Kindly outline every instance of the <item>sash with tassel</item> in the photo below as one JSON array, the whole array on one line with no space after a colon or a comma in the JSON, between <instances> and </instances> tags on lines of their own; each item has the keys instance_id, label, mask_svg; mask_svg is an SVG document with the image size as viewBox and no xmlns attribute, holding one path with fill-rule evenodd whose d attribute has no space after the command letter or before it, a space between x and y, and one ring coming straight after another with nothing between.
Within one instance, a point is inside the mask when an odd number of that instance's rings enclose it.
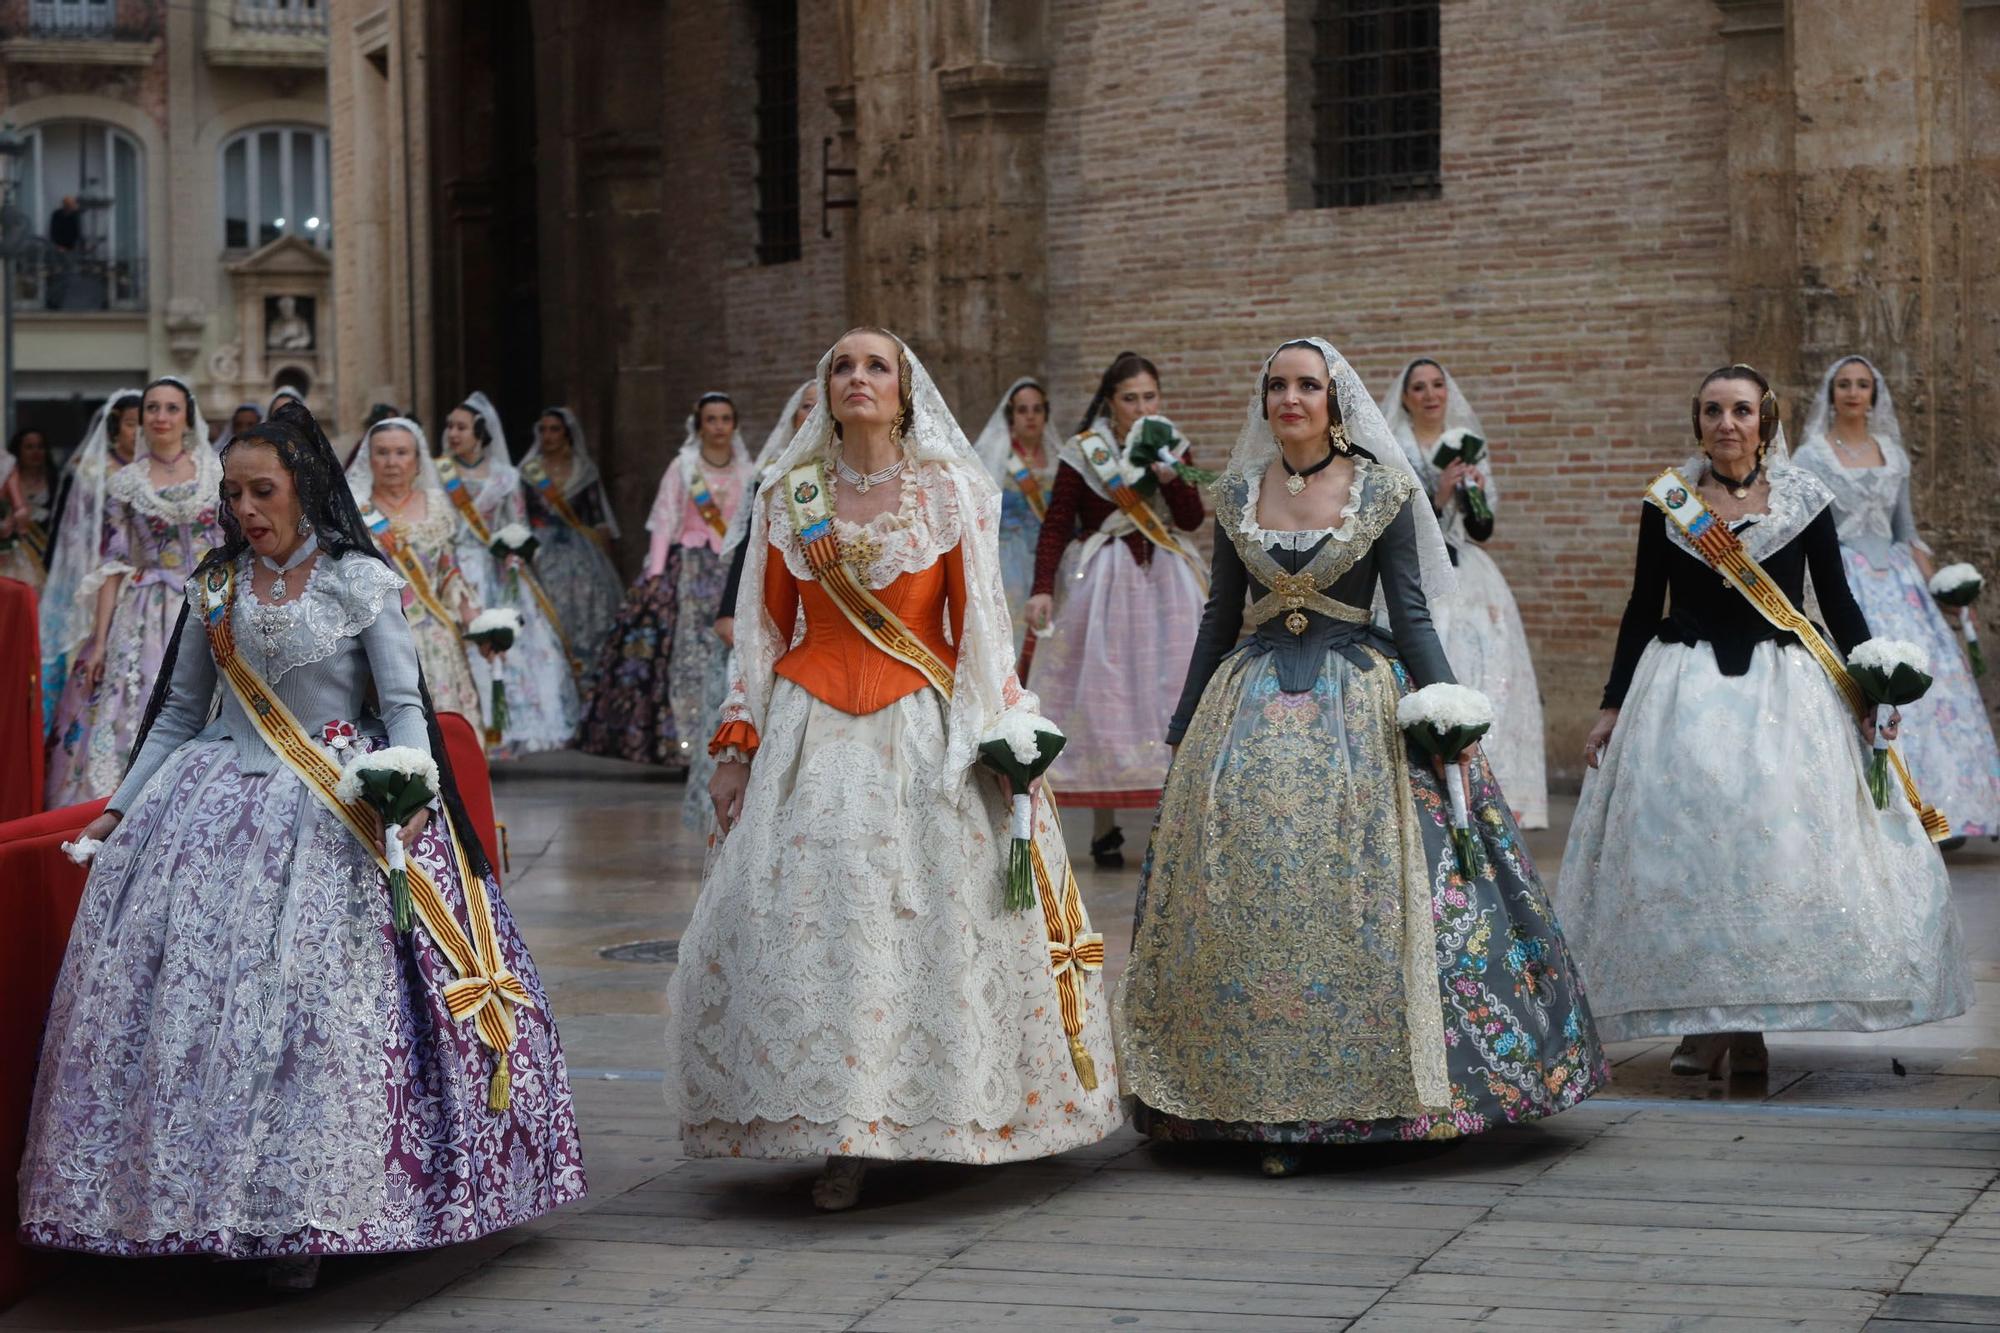
<instances>
[{"instance_id":1,"label":"sash with tassel","mask_svg":"<svg viewBox=\"0 0 2000 1333\"><path fill-rule=\"evenodd\" d=\"M1693 486L1671 468L1653 482L1645 497L1678 526L1694 549L1773 626L1797 636L1858 716L1867 718L1872 712L1861 690L1846 668L1845 662L1774 581L1749 554L1736 534L1710 511ZM1950 837L1950 823L1941 812L1925 803L1898 751L1891 745L1887 753L1906 798L1933 842Z\"/></svg>"},{"instance_id":2,"label":"sash with tassel","mask_svg":"<svg viewBox=\"0 0 2000 1333\"><path fill-rule=\"evenodd\" d=\"M840 552L826 480L819 463L806 463L790 471L784 483L794 525L807 564L832 601L865 640L889 656L919 670L947 705L954 698L954 672L885 604L860 582ZM1098 1087L1096 1067L1081 1038L1085 1001L1083 990L1085 974L1101 971L1106 953L1102 935L1091 931L1073 871L1065 864L1065 882L1059 893L1037 838L1030 838L1030 854L1058 996L1059 1015L1080 1085L1088 1092ZM1045 822L1056 819L1044 778L1042 796Z\"/></svg>"},{"instance_id":3,"label":"sash with tassel","mask_svg":"<svg viewBox=\"0 0 2000 1333\"><path fill-rule=\"evenodd\" d=\"M1118 455L1111 445L1093 431L1077 438L1078 447L1126 521L1155 546L1184 560L1193 571L1204 593L1208 587L1207 572L1197 554L1181 542L1159 513L1124 479ZM1086 559L1098 547L1123 534L1111 531L1106 527L1087 540Z\"/></svg>"},{"instance_id":4,"label":"sash with tassel","mask_svg":"<svg viewBox=\"0 0 2000 1333\"><path fill-rule=\"evenodd\" d=\"M490 550L493 539L454 460L447 452L434 460L446 494L477 541ZM571 645L559 615L529 564L523 560L516 572L529 591L558 638L573 676L581 676L584 666Z\"/></svg>"},{"instance_id":5,"label":"sash with tassel","mask_svg":"<svg viewBox=\"0 0 2000 1333\"><path fill-rule=\"evenodd\" d=\"M726 537L729 525L713 495L698 453L688 456L683 468L690 498L705 521L719 537Z\"/></svg>"},{"instance_id":6,"label":"sash with tassel","mask_svg":"<svg viewBox=\"0 0 2000 1333\"><path fill-rule=\"evenodd\" d=\"M454 1021L470 1021L479 1039L495 1053L495 1068L489 1085L488 1108L496 1112L509 1108L511 1082L510 1061L517 1030L513 1006L537 1007L523 982L505 965L485 880L472 877L447 813L440 812L463 887L470 933L461 927L434 879L413 856L404 862L416 914L459 978L444 986L442 997ZM249 719L280 761L351 831L386 876L390 867L382 848L383 830L378 812L365 801L344 802L335 792L343 771L326 748L314 743L283 701L236 653L232 624L236 579L233 564L212 567L202 581L203 617L213 657Z\"/></svg>"}]
</instances>

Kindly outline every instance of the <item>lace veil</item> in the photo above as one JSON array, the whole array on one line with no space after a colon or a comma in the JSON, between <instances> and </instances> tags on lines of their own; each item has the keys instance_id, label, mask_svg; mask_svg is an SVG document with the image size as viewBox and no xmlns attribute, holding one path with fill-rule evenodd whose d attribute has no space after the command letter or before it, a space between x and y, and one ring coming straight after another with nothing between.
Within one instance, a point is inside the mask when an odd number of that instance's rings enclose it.
<instances>
[{"instance_id":1,"label":"lace veil","mask_svg":"<svg viewBox=\"0 0 2000 1333\"><path fill-rule=\"evenodd\" d=\"M434 494L444 503L442 483L423 428L414 420L404 417L391 417L383 420L368 429L346 470L347 483L358 509L367 509L372 502L373 476L371 462L372 440L380 433L394 429L406 431L412 435L416 443L419 465L415 486Z\"/></svg>"},{"instance_id":2,"label":"lace veil","mask_svg":"<svg viewBox=\"0 0 2000 1333\"><path fill-rule=\"evenodd\" d=\"M1032 377L1021 377L1008 386L974 442L973 451L997 484L1004 488L1012 474L1011 430L1007 417L1008 409L1015 394L1023 387L1035 387L1048 399L1047 389L1040 380ZM1062 442L1054 429L1052 412L1045 415L1043 435L1044 458L1051 463L1057 458Z\"/></svg>"},{"instance_id":3,"label":"lace veil","mask_svg":"<svg viewBox=\"0 0 2000 1333\"><path fill-rule=\"evenodd\" d=\"M1414 358L1401 369L1379 403L1383 416L1427 493L1433 489L1438 471L1419 447L1414 437L1412 420L1404 404L1404 393L1410 373L1421 363L1436 365L1444 375L1447 394L1444 430L1464 429L1489 442L1488 455L1477 465L1485 480L1482 488L1491 504L1497 505L1500 490L1487 433L1453 375L1434 357Z\"/></svg>"},{"instance_id":4,"label":"lace veil","mask_svg":"<svg viewBox=\"0 0 2000 1333\"><path fill-rule=\"evenodd\" d=\"M1330 343L1317 337L1287 340L1264 359L1249 395L1245 421L1226 469L1248 480L1261 478L1280 450L1264 412L1264 381L1278 352L1297 343L1308 343L1323 355L1349 439L1378 463L1409 475L1420 493L1410 507L1415 519L1421 581L1426 597L1434 602L1447 597L1456 587L1456 578L1441 530L1427 498L1421 476L1392 433L1385 417L1352 367Z\"/></svg>"},{"instance_id":5,"label":"lace veil","mask_svg":"<svg viewBox=\"0 0 2000 1333\"><path fill-rule=\"evenodd\" d=\"M568 406L555 406L546 409L537 419L536 441L522 461L520 468L524 472L541 458L539 427L540 416L555 415L563 422L571 444L572 458L570 474L563 488L564 500L579 496L594 486L601 489L602 481L600 471L588 447L583 427L575 414ZM612 539L621 535L607 496L601 496L600 508Z\"/></svg>"},{"instance_id":6,"label":"lace veil","mask_svg":"<svg viewBox=\"0 0 2000 1333\"><path fill-rule=\"evenodd\" d=\"M139 399L141 392L137 387L114 390L95 412L81 447L64 463L65 489L57 514L55 546L50 555L44 597L39 604L38 621L45 676L60 655L74 650L94 628L94 604L78 594L86 577L99 566L105 504L109 486L110 435L115 431L113 406L123 398Z\"/></svg>"},{"instance_id":7,"label":"lace veil","mask_svg":"<svg viewBox=\"0 0 2000 1333\"><path fill-rule=\"evenodd\" d=\"M961 543L967 598L953 697L948 710L946 760L930 778L937 790L952 791L976 758L979 743L1005 711L1038 708L1036 698L1021 688L1013 673L1012 621L1003 590L998 554L999 491L950 412L922 363L900 339L896 339L909 389L910 413L902 436L905 455L913 464L937 466L906 471L903 484L949 485L961 520ZM739 601L736 628L739 669L724 716L745 715L760 732L765 728L778 659L789 647L758 597ZM831 458L838 450L827 382L832 348L818 362L821 399L768 472L776 480L801 464ZM773 520L790 523L781 485L771 484L759 492L754 508L742 587L762 588Z\"/></svg>"},{"instance_id":8,"label":"lace veil","mask_svg":"<svg viewBox=\"0 0 2000 1333\"><path fill-rule=\"evenodd\" d=\"M1807 445L1826 437L1834 418L1830 397L1833 381L1841 369L1851 363L1858 363L1866 367L1874 378L1875 398L1868 416L1870 433L1895 445L1901 445L1900 424L1887 379L1876 365L1863 355L1846 355L1836 360L1822 376L1817 394L1809 407L1803 430L1803 437Z\"/></svg>"}]
</instances>

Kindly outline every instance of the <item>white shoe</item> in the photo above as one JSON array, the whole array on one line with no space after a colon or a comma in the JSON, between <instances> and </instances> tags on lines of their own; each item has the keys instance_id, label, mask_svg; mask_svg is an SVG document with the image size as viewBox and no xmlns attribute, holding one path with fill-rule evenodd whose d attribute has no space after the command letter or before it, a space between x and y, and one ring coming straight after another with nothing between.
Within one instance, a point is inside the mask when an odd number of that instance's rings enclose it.
<instances>
[{"instance_id":1,"label":"white shoe","mask_svg":"<svg viewBox=\"0 0 2000 1333\"><path fill-rule=\"evenodd\" d=\"M1730 1034L1685 1035L1670 1059L1670 1071L1678 1075L1706 1074L1710 1080L1720 1080L1731 1049Z\"/></svg>"}]
</instances>

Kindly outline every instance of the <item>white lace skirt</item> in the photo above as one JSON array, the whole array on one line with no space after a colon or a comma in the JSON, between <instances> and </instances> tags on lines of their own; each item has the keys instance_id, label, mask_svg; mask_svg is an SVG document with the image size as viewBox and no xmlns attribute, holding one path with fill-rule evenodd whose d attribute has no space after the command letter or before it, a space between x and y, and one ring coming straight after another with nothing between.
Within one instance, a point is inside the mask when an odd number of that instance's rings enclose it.
<instances>
[{"instance_id":1,"label":"white lace skirt","mask_svg":"<svg viewBox=\"0 0 2000 1333\"><path fill-rule=\"evenodd\" d=\"M1458 683L1483 691L1493 702L1497 721L1481 743L1503 794L1522 828L1548 827L1543 710L1537 678L1516 601L1502 572L1486 551L1468 542L1458 546L1457 591L1431 607L1436 630Z\"/></svg>"},{"instance_id":2,"label":"white lace skirt","mask_svg":"<svg viewBox=\"0 0 2000 1333\"><path fill-rule=\"evenodd\" d=\"M1865 787L1865 750L1845 704L1804 647L1760 643L1745 676L1722 676L1710 646L1653 643L1642 658L1599 770L1587 773L1563 862L1555 901L1603 1039L1745 1030L1882 1030L1932 1021L1964 1012L1972 990L1946 868L1897 788L1886 810L1877 811Z\"/></svg>"},{"instance_id":3,"label":"white lace skirt","mask_svg":"<svg viewBox=\"0 0 2000 1333\"><path fill-rule=\"evenodd\" d=\"M798 1158L847 1153L870 1158L993 1163L1042 1157L1101 1140L1122 1124L1104 988L1098 973L1088 979L1082 1040L1100 1078L1094 1092L1081 1088L1063 1030L1042 915L1001 909L1007 810L993 781L976 772L942 795L931 784L946 752L941 705L928 689L866 716L846 715L782 678L777 684L740 822L714 853L668 989L667 1080L688 1155Z\"/></svg>"}]
</instances>

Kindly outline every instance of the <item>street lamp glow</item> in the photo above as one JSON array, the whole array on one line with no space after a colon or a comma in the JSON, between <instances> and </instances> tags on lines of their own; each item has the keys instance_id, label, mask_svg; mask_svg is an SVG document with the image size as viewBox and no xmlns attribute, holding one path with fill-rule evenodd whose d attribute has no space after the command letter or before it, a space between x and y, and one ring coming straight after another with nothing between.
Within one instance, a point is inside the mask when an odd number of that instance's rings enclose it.
<instances>
[{"instance_id":1,"label":"street lamp glow","mask_svg":"<svg viewBox=\"0 0 2000 1333\"><path fill-rule=\"evenodd\" d=\"M305 226L308 230L317 230L321 224L321 220L317 216L306 219Z\"/></svg>"},{"instance_id":2,"label":"street lamp glow","mask_svg":"<svg viewBox=\"0 0 2000 1333\"><path fill-rule=\"evenodd\" d=\"M283 217L278 217L274 219L273 225L278 228L284 228L286 221Z\"/></svg>"}]
</instances>

